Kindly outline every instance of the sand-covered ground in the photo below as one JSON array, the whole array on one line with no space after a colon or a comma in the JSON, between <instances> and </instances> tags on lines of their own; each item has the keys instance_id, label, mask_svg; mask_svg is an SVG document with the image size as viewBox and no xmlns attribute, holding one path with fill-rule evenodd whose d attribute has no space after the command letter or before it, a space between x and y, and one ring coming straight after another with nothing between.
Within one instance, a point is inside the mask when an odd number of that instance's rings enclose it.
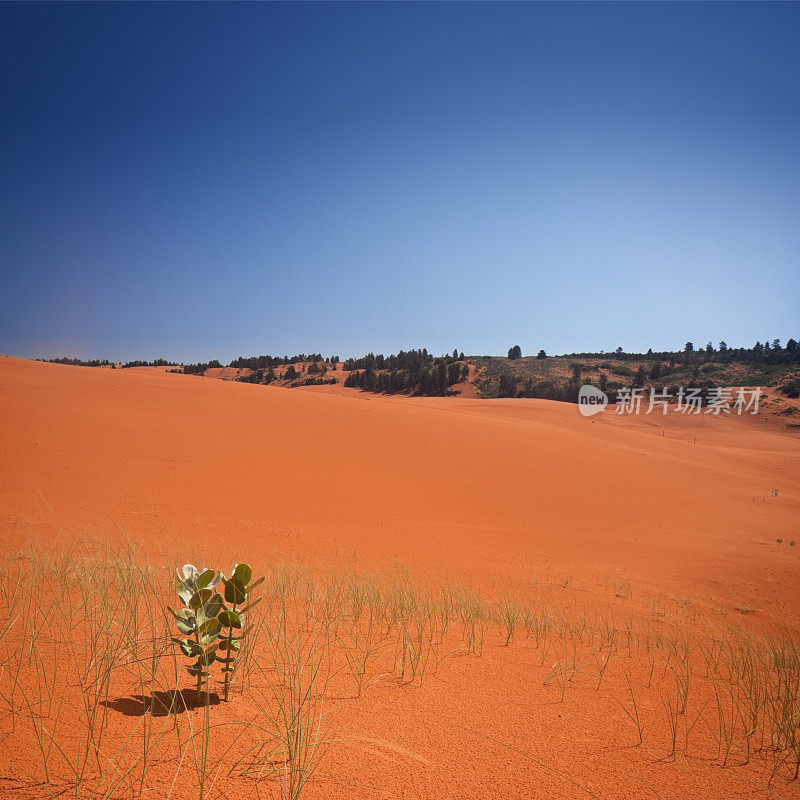
<instances>
[{"instance_id":1,"label":"sand-covered ground","mask_svg":"<svg viewBox=\"0 0 800 800\"><path fill-rule=\"evenodd\" d=\"M800 450L797 433L767 417L659 416L582 418L575 406L538 400L382 397L339 388L295 390L176 374L153 368L92 369L1 358L0 363L0 515L4 557L69 542L109 542L115 549L133 544L151 561L245 558L255 566L279 561L309 569L411 574L428 584L451 580L490 598L534 596L575 619L602 616L667 627L701 643L728 626L759 633L783 620L795 634L800 604ZM671 753L672 661L653 670L639 645L615 655L606 675L588 648L559 689L566 637L545 652L521 626L506 648L502 629L488 620L482 654L448 656L425 680L407 683L379 673L359 698L339 684L328 705L336 735L305 791L308 797L431 798L659 797L666 798L799 797L789 760L781 766L763 750L747 760L737 739L723 769L718 734L704 716L718 703L698 672L696 697L681 714L680 746ZM21 729L0 742L0 797L48 797L35 783L34 740ZM278 797L279 787L273 780L232 785L220 777L208 796ZM142 797L169 797L169 758L152 769ZM214 707L215 719L233 721L252 711L246 693L234 703ZM117 742L134 721L112 704L106 725ZM642 744L629 714L631 692L638 700L645 730ZM191 796L191 775L177 780L182 796ZM133 792L125 782L114 797Z\"/></svg>"}]
</instances>

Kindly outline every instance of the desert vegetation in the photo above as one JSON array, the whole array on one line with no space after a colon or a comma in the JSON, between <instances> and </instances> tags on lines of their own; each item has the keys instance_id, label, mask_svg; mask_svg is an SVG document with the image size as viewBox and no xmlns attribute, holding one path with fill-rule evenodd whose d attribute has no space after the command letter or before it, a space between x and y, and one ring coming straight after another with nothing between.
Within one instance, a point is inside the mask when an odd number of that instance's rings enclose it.
<instances>
[{"instance_id":1,"label":"desert vegetation","mask_svg":"<svg viewBox=\"0 0 800 800\"><path fill-rule=\"evenodd\" d=\"M469 366L455 350L452 355L434 358L419 351L419 357L414 357L414 351L408 354L401 353L402 358L392 356L387 359L370 357L349 364L345 361L344 368L351 370L344 382L344 386L372 392L393 394L403 392L430 396L445 395L453 386L466 380L469 374ZM354 365L365 361L366 365L361 371ZM407 365L398 367L398 363Z\"/></svg>"},{"instance_id":2,"label":"desert vegetation","mask_svg":"<svg viewBox=\"0 0 800 800\"><path fill-rule=\"evenodd\" d=\"M611 714L604 724L627 727L628 747L641 749L653 763L681 765L690 760L746 773L748 782L764 790L795 791L800 763L800 643L796 631L777 619L750 624L710 616L648 596L633 606L629 581L608 581L603 603L580 604L566 591L570 580L546 582L540 575L487 592L448 580L420 580L404 571L380 572L310 567L278 560L255 565L264 580L252 581L250 566L238 564L227 578L215 571L183 567L175 578L174 566L135 552L82 543L60 551L53 548L5 553L0 574L0 698L3 747L24 754L5 781L17 797L127 798L132 797L275 797L328 796L331 785L364 791L355 774L335 774L335 751L359 739L347 715L379 690L420 696L431 681L445 679L455 669L468 675L485 656L504 668L525 657L527 689L551 704L565 705L573 694ZM598 796L586 782L528 754L526 741L496 741L475 718L467 729L541 766L555 784L571 786L581 795ZM179 590L182 610L170 609ZM263 602L249 596L257 586Z\"/></svg>"},{"instance_id":3,"label":"desert vegetation","mask_svg":"<svg viewBox=\"0 0 800 800\"><path fill-rule=\"evenodd\" d=\"M443 395L454 385L466 379L469 373L464 354L454 349L452 354L435 357L425 348L417 350L401 351L396 355L370 354L358 359L348 359L343 362L343 370L349 373L343 384L348 387L358 388L368 392L389 393L407 392L424 395Z\"/></svg>"},{"instance_id":4,"label":"desert vegetation","mask_svg":"<svg viewBox=\"0 0 800 800\"><path fill-rule=\"evenodd\" d=\"M612 403L617 401L619 390L633 388L666 390L675 397L680 387L699 391L704 401L718 387L773 387L786 398L797 399L800 379L800 345L791 337L784 346L778 339L757 342L750 348L731 348L723 341L697 349L691 341L678 350L629 354L621 346L611 353L591 352L549 356L541 348L536 356L524 357L520 345L510 347L506 356L467 356L456 349L450 354L435 356L425 348L405 350L388 356L371 352L359 358L323 357L321 353L277 356L265 355L234 358L227 366L240 372L232 378L245 383L290 385L295 387L339 384L371 393L440 396L458 393L457 385L473 381L481 398L537 398L575 403L582 384L592 384L608 394ZM120 366L165 366L176 372L199 375L224 368L218 360L180 366L160 358L153 361L132 361ZM106 359L83 360L65 357L50 360L57 363L90 366L112 366ZM783 411L793 413L791 406Z\"/></svg>"},{"instance_id":5,"label":"desert vegetation","mask_svg":"<svg viewBox=\"0 0 800 800\"><path fill-rule=\"evenodd\" d=\"M449 394L457 385L470 379L470 364L475 368L478 396L512 398L521 397L576 402L580 386L588 382L608 393L613 403L622 388L667 389L675 396L679 386L699 390L704 399L714 388L729 386L774 386L787 397L796 398L800 368L800 349L795 339L791 338L783 346L778 339L757 342L750 348L731 348L723 341L698 348L690 341L673 351L626 352L621 346L612 352L590 352L548 356L542 348L535 356L524 357L520 345L510 347L507 356L465 356L463 352L435 356L425 348L404 351L388 356L371 352L360 358L348 358L341 362L344 378L305 375L295 371L294 366L308 362L318 369L339 363L340 357L316 355L239 357L230 362L230 366L254 370L236 379L252 383L270 383L279 379L293 381L299 386L342 383L347 387L369 392L388 394L404 393L432 396ZM203 374L209 364L185 366L185 371ZM276 373L275 368L289 364L291 372Z\"/></svg>"},{"instance_id":6,"label":"desert vegetation","mask_svg":"<svg viewBox=\"0 0 800 800\"><path fill-rule=\"evenodd\" d=\"M704 348L696 348L692 342L686 342L681 350L656 352L650 349L645 353L627 353L620 347L611 353L589 352L547 357L542 350L536 357L524 357L512 347L507 358L492 356L471 357L471 361L480 372L477 387L482 397L524 397L576 402L580 385L591 383L609 394L613 403L619 390L624 388L667 389L674 395L679 387L698 389L705 397L711 389L719 387L775 386L788 397L793 397L800 364L800 348L795 340L790 338L783 347L778 339L764 343L758 342L751 348L731 348L722 340L716 348L710 341Z\"/></svg>"}]
</instances>

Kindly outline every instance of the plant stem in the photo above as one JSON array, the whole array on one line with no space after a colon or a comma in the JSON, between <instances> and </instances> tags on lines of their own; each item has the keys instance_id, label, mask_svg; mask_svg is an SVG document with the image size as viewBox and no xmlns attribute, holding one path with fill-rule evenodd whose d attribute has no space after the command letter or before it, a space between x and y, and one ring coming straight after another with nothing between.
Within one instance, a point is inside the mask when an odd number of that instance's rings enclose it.
<instances>
[{"instance_id":1,"label":"plant stem","mask_svg":"<svg viewBox=\"0 0 800 800\"><path fill-rule=\"evenodd\" d=\"M201 664L201 668L198 672L197 676L196 699L197 704L199 705L201 701L202 691L202 682L203 662L204 660L202 656L198 659ZM195 631L195 639L199 647L200 645L197 616L197 612L195 612L195 623L194 627Z\"/></svg>"},{"instance_id":2,"label":"plant stem","mask_svg":"<svg viewBox=\"0 0 800 800\"><path fill-rule=\"evenodd\" d=\"M233 626L231 625L228 630L229 630L228 641L226 651L226 655L224 677L224 699L226 703L228 699L230 680L230 675L231 651L233 636ZM234 603L232 609L233 613L236 613L236 603Z\"/></svg>"}]
</instances>

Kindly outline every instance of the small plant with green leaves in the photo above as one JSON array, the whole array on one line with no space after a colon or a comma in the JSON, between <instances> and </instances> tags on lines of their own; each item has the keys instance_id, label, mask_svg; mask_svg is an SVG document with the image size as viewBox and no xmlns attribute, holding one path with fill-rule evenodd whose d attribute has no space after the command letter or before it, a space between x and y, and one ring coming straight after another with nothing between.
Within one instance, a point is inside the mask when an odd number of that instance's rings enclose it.
<instances>
[{"instance_id":1,"label":"small plant with green leaves","mask_svg":"<svg viewBox=\"0 0 800 800\"><path fill-rule=\"evenodd\" d=\"M238 664L238 656L244 638L253 626L243 629L245 615L260 602L261 597L251 601L250 596L253 590L263 582L263 577L251 583L253 569L247 564L235 564L231 578L222 577L224 588L224 600L230 607L224 606L218 613L218 621L225 632L220 635L218 660L224 664L222 670L224 678L224 700L228 700L230 685Z\"/></svg>"},{"instance_id":2,"label":"small plant with green leaves","mask_svg":"<svg viewBox=\"0 0 800 800\"><path fill-rule=\"evenodd\" d=\"M197 681L197 703L202 700L202 682L209 679L211 666L216 662L223 663L224 699L228 700L230 685L237 666L242 643L250 628L243 629L245 615L262 600L249 601L250 593L265 580L252 581L252 568L246 564L236 564L229 579L223 573L210 569L198 570L194 565L187 564L178 572L178 594L185 607L177 611L170 609L179 631L186 638L173 638L185 655L195 660L186 669ZM208 687L205 701L209 700Z\"/></svg>"},{"instance_id":3,"label":"small plant with green leaves","mask_svg":"<svg viewBox=\"0 0 800 800\"><path fill-rule=\"evenodd\" d=\"M203 679L210 678L210 668L217 656L218 641L222 628L218 615L224 610L223 597L214 590L224 576L212 569L198 570L194 565L186 564L178 574L178 595L185 606L177 611L169 609L174 616L177 628L184 638L173 638L185 655L195 661L187 666L188 673L196 678L197 702L201 702ZM206 700L208 701L208 687L206 683Z\"/></svg>"}]
</instances>

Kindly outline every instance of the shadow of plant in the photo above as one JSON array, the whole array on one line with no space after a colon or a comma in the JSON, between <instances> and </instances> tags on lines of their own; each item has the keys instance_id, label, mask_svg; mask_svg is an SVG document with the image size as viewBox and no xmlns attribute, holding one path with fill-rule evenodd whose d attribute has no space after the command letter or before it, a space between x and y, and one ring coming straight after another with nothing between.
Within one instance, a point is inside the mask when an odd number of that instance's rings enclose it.
<instances>
[{"instance_id":1,"label":"shadow of plant","mask_svg":"<svg viewBox=\"0 0 800 800\"><path fill-rule=\"evenodd\" d=\"M150 696L138 695L101 702L104 706L123 715L134 717L143 716L149 712L155 717L164 717L171 714L179 714L192 709L205 707L206 703L212 706L218 705L222 700L217 693L213 692L207 697L204 692L199 701L195 688L181 690L165 691L154 691Z\"/></svg>"}]
</instances>

